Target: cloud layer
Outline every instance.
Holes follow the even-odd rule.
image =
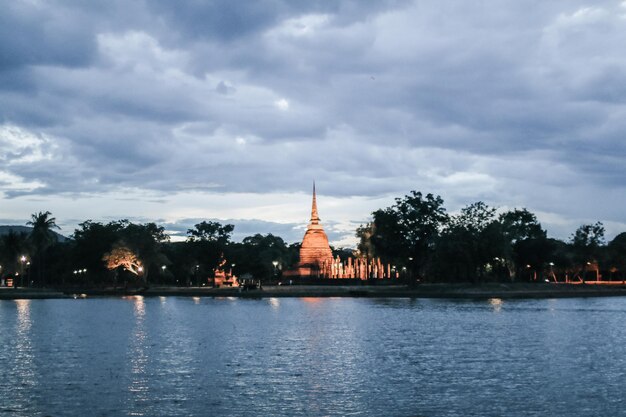
[[[301,224],[308,215],[308,203],[303,203],[313,178],[324,197],[337,203],[325,215],[346,233],[376,208],[391,204],[394,198],[415,189],[442,195],[451,211],[479,199],[503,208],[524,206],[537,213],[552,235],[566,238],[580,223],[603,220],[610,234],[626,230],[625,204],[626,58],[622,51],[626,32],[626,2],[604,1],[521,2],[493,0],[479,2],[443,1],[328,2],[308,1],[211,2],[113,1],[95,4],[81,2],[24,0],[7,3],[0,12],[0,217],[19,220],[34,211],[55,207],[58,220],[72,227],[72,219],[133,217],[180,223],[193,218],[235,218],[221,207],[243,212],[241,226],[255,221],[281,223],[265,231],[285,232],[280,224]]]

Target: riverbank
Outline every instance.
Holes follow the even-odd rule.
[[[237,288],[175,287],[153,287],[143,290],[126,291],[119,289],[77,289],[67,290],[19,288],[15,289],[7,288],[0,288],[0,299],[34,299],[77,298],[107,296],[130,296],[134,295],[151,296],[233,297],[252,298],[285,297],[361,297],[394,298],[402,297],[417,298],[481,299],[498,298],[508,299],[521,298],[559,298],[584,297],[626,296],[626,285],[621,284],[617,285],[556,284],[550,283],[531,284],[527,283],[501,284],[490,283],[481,285],[459,284],[424,284],[411,288],[402,285],[368,286],[317,285],[267,286],[260,290],[241,291]]]

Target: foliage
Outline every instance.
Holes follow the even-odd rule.
[[[373,224],[370,229],[372,233],[369,239],[375,253],[386,262],[391,262],[400,266],[408,265],[413,273],[421,275],[427,261],[431,255],[434,248],[434,243],[438,236],[441,229],[448,219],[441,197],[430,194],[424,195],[420,192],[413,191],[408,195],[396,199],[395,204],[387,208],[378,210],[372,213],[373,219]]]
[[[600,221],[593,224],[585,224],[580,226],[571,237],[571,241],[574,255],[574,261],[582,267],[589,262],[599,261],[601,253],[601,248],[604,244],[604,234],[605,230],[603,225]]]
[[[22,232],[18,233],[10,230],[7,234],[0,236],[0,260],[2,267],[0,271],[0,276],[9,275],[14,275],[15,273],[20,271],[20,262],[19,260],[22,255],[28,255],[30,249],[28,237],[28,234]]]
[[[626,232],[622,232],[615,237],[608,245],[607,250],[607,259],[606,259],[609,269],[613,269],[614,268],[622,272],[622,277],[624,277],[626,270]]]
[[[137,276],[143,272],[142,264],[137,255],[121,242],[117,242],[110,251],[103,256],[103,259],[106,263],[106,267],[110,270],[114,270],[121,267]]]
[[[433,271],[440,278],[451,280],[475,281],[483,279],[488,265],[502,254],[504,250],[504,241],[501,226],[495,219],[496,209],[488,206],[484,202],[480,201],[462,208],[459,214],[451,217],[438,241],[436,252],[438,252],[433,265]]]
[[[122,222],[111,222],[107,224],[87,220],[79,225],[73,234],[72,255],[72,269],[87,269],[89,272],[89,277],[93,282],[100,283],[106,282],[109,278],[108,269],[105,264],[104,255],[111,250],[114,244],[121,238],[120,234],[123,227]]]
[[[234,229],[234,225],[228,224],[223,226],[218,222],[204,221],[195,225],[194,229],[188,229],[187,249],[192,256],[188,258],[189,263],[187,267],[197,285],[199,285],[201,280],[206,280],[206,278],[213,275],[213,272],[220,262],[230,242],[230,237]]]
[[[604,277],[626,276],[626,232],[618,235],[606,246],[604,235],[605,231],[602,222],[581,225],[567,242],[549,238],[534,214],[524,208],[500,212],[481,201],[470,204],[451,217],[447,213],[441,197],[413,191],[388,207],[374,211],[370,222],[360,225],[355,232],[358,240],[356,256],[381,259],[408,271],[407,276],[436,281],[467,282],[525,280],[542,280],[555,272],[572,277],[598,264]],[[225,268],[234,270],[235,275],[250,274],[259,279],[271,281],[280,279],[282,271],[298,263],[300,243],[288,244],[279,236],[257,234],[247,237],[238,244],[230,241],[235,226],[211,221],[202,221],[187,231],[186,242],[170,242],[164,228],[154,223],[138,224],[125,220],[102,223],[88,220],[80,224],[68,241],[56,241],[56,220],[49,211],[34,213],[28,223],[32,228],[29,234],[10,232],[0,236],[0,276],[13,275],[18,271],[38,285],[44,285],[46,276],[51,284],[93,285],[103,286],[117,284],[120,272],[126,278],[138,279],[172,285],[199,285],[212,275],[219,261],[226,260]],[[345,261],[354,251],[350,249],[333,249],[333,255]],[[75,270],[90,271],[81,275],[71,274]],[[18,260],[24,254],[25,261]]]
[[[242,243],[231,245],[229,253],[229,259],[236,264],[235,271],[237,275],[250,274],[256,278],[265,281],[275,279],[279,279],[282,270],[288,267],[293,261],[293,251],[294,247],[288,247],[281,237],[270,234],[265,235],[259,234],[244,238]],[[277,262],[275,267],[273,262]]]
[[[188,229],[187,233],[189,236],[187,241],[194,242],[216,242],[223,245],[227,244],[235,227],[231,223],[223,226],[218,222],[208,221],[204,221],[195,225],[194,229]]]
[[[56,223],[56,219],[51,216],[51,212],[48,211],[44,212],[39,212],[31,215],[31,220],[25,223],[33,228],[29,236],[30,241],[34,250],[33,264],[35,265],[34,273],[30,277],[37,276],[37,284],[44,285],[45,276],[46,250],[57,241],[56,235],[53,233],[53,229],[61,229]]]

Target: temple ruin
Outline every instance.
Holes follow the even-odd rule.
[[[378,279],[399,278],[402,273],[390,264],[383,264],[379,258],[355,257],[350,257],[344,262],[338,256],[334,259],[329,243],[328,238],[321,224],[318,212],[315,184],[313,184],[313,191],[311,217],[300,248],[298,264],[293,268],[283,272],[283,277],[342,279]]]

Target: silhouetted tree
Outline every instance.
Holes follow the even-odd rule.
[[[235,227],[231,224],[221,225],[220,222],[204,221],[195,225],[193,229],[188,229],[187,234],[188,234],[187,245],[189,252],[194,255],[194,262],[191,266],[191,272],[195,280],[199,285],[199,280],[213,275],[213,271],[217,267],[225,252],[230,241],[230,237]]]
[[[613,273],[613,269],[617,269],[623,280],[626,275],[626,232],[622,232],[615,237],[608,245],[608,249],[607,253],[609,270]]]
[[[452,216],[437,242],[436,250],[435,263],[432,267],[439,279],[452,280],[467,280],[476,282],[482,280],[488,267],[492,265],[494,258],[501,256],[504,251],[505,243],[501,226],[495,219],[496,209],[488,206],[480,200],[463,208],[458,215]]]
[[[79,225],[79,228],[74,231],[72,249],[72,266],[69,270],[84,269],[88,269],[88,275],[82,279],[88,279],[98,283],[104,283],[109,277],[108,270],[103,259],[105,254],[111,250],[115,242],[121,239],[121,231],[126,223],[121,223],[116,221],[105,224],[88,220]]]
[[[604,235],[605,230],[603,225],[600,221],[593,224],[587,224],[581,225],[571,237],[571,241],[575,263],[580,267],[580,271],[584,274],[586,267],[589,263],[599,262],[600,260],[602,248],[605,244]]]
[[[28,238],[28,234],[23,232],[17,233],[12,230],[0,237],[0,265],[2,265],[2,269],[0,272],[0,276],[13,275],[21,270],[20,260],[21,256],[27,256],[30,250]]]
[[[143,224],[135,224],[124,220],[119,223],[123,226],[120,232],[121,238],[119,242],[119,246],[125,246],[138,257],[143,269],[139,275],[143,282],[147,285],[150,271],[155,270],[170,262],[162,252],[162,245],[169,241],[169,237],[165,232],[163,227],[151,222]]]
[[[252,236],[245,237],[241,243],[231,245],[229,252],[230,261],[236,264],[236,272],[239,276],[248,273],[259,279],[266,281],[273,278],[277,279],[281,277],[282,270],[289,266],[293,259],[291,252],[281,237],[270,234],[264,235],[260,234],[256,234]],[[274,267],[273,262],[278,264]]]
[[[373,225],[370,240],[376,254],[386,262],[392,262],[399,266],[408,265],[412,273],[422,276],[427,262],[434,248],[434,243],[438,236],[439,232],[448,219],[441,197],[430,194],[424,195],[420,192],[413,191],[403,198],[397,198],[393,206],[373,212]]]
[[[37,278],[37,282],[40,286],[45,284],[45,266],[46,250],[53,244],[57,242],[57,236],[53,233],[53,229],[61,229],[56,223],[56,219],[52,217],[50,211],[40,212],[31,215],[31,220],[25,223],[33,228],[29,236],[31,242],[34,250],[34,256],[33,260],[36,267],[35,270]]]
[[[502,256],[505,260],[508,268],[515,270],[515,278],[521,279],[528,278],[533,279],[542,273],[545,266],[544,263],[549,262],[555,249],[555,245],[547,239],[547,235],[545,230],[543,230],[535,215],[526,209],[515,209],[501,214],[499,218],[506,241],[506,245],[505,250]]]

